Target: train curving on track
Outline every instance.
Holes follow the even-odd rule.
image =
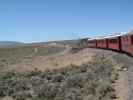
[[[125,33],[123,34],[108,36],[102,38],[98,38],[88,39],[87,43],[88,47],[93,48],[98,48],[112,50],[120,52],[124,52],[133,56],[133,31],[129,31],[131,32],[127,32],[125,35]]]

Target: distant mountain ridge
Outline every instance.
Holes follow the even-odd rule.
[[[53,43],[57,43],[65,45],[69,45],[74,46],[72,45],[79,44],[80,43],[82,39],[76,39],[74,40],[65,40],[55,41],[41,42],[27,43],[20,42],[14,41],[0,41],[0,48],[9,48],[7,47],[11,48],[9,47],[23,46],[34,46],[47,45]]]
[[[7,47],[11,47],[20,46],[25,43],[13,41],[0,41],[0,48]]]

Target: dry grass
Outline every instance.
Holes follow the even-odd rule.
[[[41,56],[47,56],[58,53],[64,50],[64,47],[60,47],[46,46],[48,47],[40,46],[20,46],[22,47],[7,48],[0,48],[0,67],[1,71],[3,69],[7,69],[9,66],[9,68],[13,65],[17,64],[24,63],[24,64],[29,63],[35,58]]]
[[[88,50],[90,49],[85,49],[80,51],[77,53],[72,54],[71,52],[71,48],[66,48],[68,49],[63,50],[58,53],[49,55],[35,56],[31,59],[23,59],[23,61],[19,63],[11,65],[7,68],[6,69],[12,70],[12,69],[17,71],[20,72],[31,71],[35,69],[36,67],[39,70],[43,71],[49,69],[60,69],[60,68],[68,66],[72,64],[77,65],[81,65],[81,64],[89,61],[92,60],[92,55],[93,57],[94,53],[92,53]]]

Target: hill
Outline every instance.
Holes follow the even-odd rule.
[[[0,48],[7,47],[13,47],[22,45],[24,43],[13,41],[0,41]]]

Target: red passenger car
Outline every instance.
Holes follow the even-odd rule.
[[[119,51],[123,51],[128,53],[132,55],[133,57],[133,31],[128,33],[126,34],[127,33],[122,33],[117,35],[101,38],[89,39],[88,42],[88,47],[97,48],[109,49]]]
[[[132,55],[133,55],[133,32],[131,32],[126,35],[122,36],[121,40],[122,46],[122,51],[129,53]]]
[[[89,39],[88,42],[88,47],[95,48],[97,47],[97,41],[93,39]]]
[[[103,48],[107,49],[108,47],[108,39],[98,39],[97,42],[97,47],[99,48]]]
[[[116,50],[117,51],[121,51],[121,36],[117,36],[113,37],[109,37],[108,40],[108,49]]]

